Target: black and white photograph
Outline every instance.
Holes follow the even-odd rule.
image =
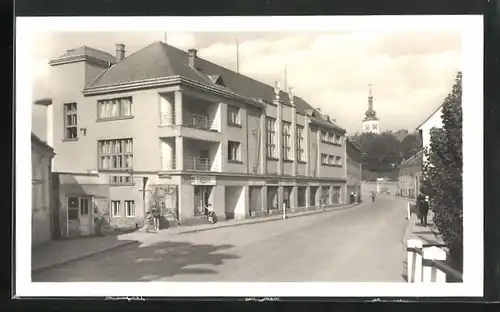
[[[16,277],[19,296],[241,296],[246,297],[327,296],[482,296],[483,272],[482,150],[483,29],[481,16],[236,17],[50,17],[17,18],[17,129],[17,163],[28,164],[16,168]]]

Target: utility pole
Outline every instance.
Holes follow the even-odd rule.
[[[165,32],[164,35],[164,43],[167,44],[167,32]]]

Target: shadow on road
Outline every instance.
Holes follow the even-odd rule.
[[[185,242],[159,242],[142,248],[137,244],[124,247],[112,252],[98,255],[56,268],[34,274],[32,282],[118,282],[151,281],[171,276],[183,274],[214,274],[218,272],[211,267],[221,265],[227,260],[240,258],[233,254],[219,252],[234,247],[230,244],[214,245],[204,245]],[[188,267],[190,266],[205,266],[203,267]]]

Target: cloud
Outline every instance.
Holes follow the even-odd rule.
[[[380,118],[380,125],[383,130],[412,129],[440,104],[452,87],[456,72],[461,66],[461,38],[459,33],[416,32],[406,33],[390,32],[336,33],[167,33],[168,43],[183,49],[194,48],[199,49],[199,56],[236,71],[236,42],[239,41],[239,67],[241,73],[268,84],[278,80],[283,87],[286,67],[288,86],[293,86],[294,92],[315,107],[319,107],[334,118],[351,133],[361,130],[361,122],[367,107],[368,85],[372,84],[375,110]],[[126,43],[127,53],[132,53],[154,41],[164,40],[165,33],[108,33],[51,33],[42,38],[38,45],[45,44],[35,55],[37,78],[45,77],[48,67],[43,65],[51,58],[63,53],[66,49],[86,45],[114,54],[114,43]],[[43,85],[38,78],[34,86]]]

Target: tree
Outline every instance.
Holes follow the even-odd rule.
[[[463,166],[462,149],[462,109],[461,105],[462,93],[462,73],[458,72],[452,91],[444,101],[442,108],[442,128],[433,128],[430,132],[430,147],[425,150],[427,161],[424,165],[423,175],[424,179],[421,190],[424,194],[429,196],[431,200],[431,208],[434,213],[433,220],[449,249],[451,257],[461,268],[463,255],[463,209],[462,186],[462,170]]]
[[[400,143],[396,137],[390,132],[385,132],[380,134],[368,133],[363,133],[352,138],[354,142],[360,149],[363,153],[362,160],[363,168],[375,172],[387,173],[392,172],[400,161]]]

